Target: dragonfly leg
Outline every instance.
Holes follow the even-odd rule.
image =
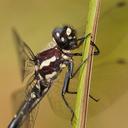
[[[72,56],[82,56],[82,53],[72,53]]]
[[[91,33],[88,34],[84,37],[78,38],[77,41],[79,41],[78,48],[84,41],[85,40],[90,36],[91,36]],[[95,47],[96,51],[94,51],[93,55],[99,55],[100,51],[99,49],[93,41],[92,40],[90,44]],[[74,55],[75,55],[75,54],[74,53]],[[77,56],[78,56],[78,55],[77,54]]]
[[[71,119],[71,123],[72,123],[74,116],[75,115],[73,110],[67,101],[65,97],[65,95],[66,94],[62,93],[62,98],[65,104],[70,111],[72,115]]]
[[[94,52],[92,55],[99,55],[100,53],[100,51],[96,44],[95,44],[92,40],[90,44],[97,50],[95,51]]]
[[[97,99],[90,94],[89,93],[89,97],[94,101],[97,102],[101,99]]]
[[[65,76],[64,84],[63,87],[61,95],[64,102],[67,107],[70,111],[72,115],[71,119],[71,123],[72,123],[74,116],[75,115],[73,110],[66,99],[65,96],[66,93],[69,93],[68,90],[69,83],[70,79],[69,74],[68,72]],[[75,94],[74,92],[70,92],[70,93]]]
[[[89,97],[94,101],[97,102],[101,99],[97,99],[90,94],[89,93]],[[72,92],[68,90],[67,93],[70,94],[77,94],[77,91]]]
[[[92,55],[99,55],[100,53],[100,51],[96,44],[95,44],[92,40],[90,44],[97,50],[95,51],[94,52]],[[92,34],[90,33],[88,34],[84,37],[82,37],[76,40],[79,41],[78,47],[83,43],[86,38],[87,40],[87,36],[88,37]],[[73,57],[74,56],[82,56],[82,53],[71,53]]]
[[[64,100],[65,104],[72,114],[71,121],[72,123],[74,116],[74,112],[71,107],[67,101],[65,97],[65,93],[74,94],[78,93],[77,92],[73,92],[69,91],[69,85],[70,79],[72,79],[78,72],[83,65],[84,64],[85,64],[88,59],[88,56],[78,67],[75,72],[73,72],[73,68],[74,68],[73,62],[68,60],[66,61],[65,62],[66,66],[67,64],[68,70],[68,71],[65,76],[64,83],[61,95],[62,95],[62,99]],[[92,43],[90,44],[96,48],[96,52],[95,50],[94,55],[98,55],[100,52],[98,48],[94,43],[95,42],[91,42]],[[99,101],[99,99],[95,99],[93,96],[89,95],[91,99],[92,99],[97,102]],[[80,42],[84,42],[81,40],[84,40],[86,37],[78,39],[82,41]],[[89,34],[88,34],[87,37],[91,35]]]
[[[68,62],[67,65],[68,65],[68,69],[69,73],[68,71],[67,74],[65,76],[64,84],[63,89],[64,91],[62,92],[65,92],[69,94],[78,94],[76,93],[78,92],[74,91],[75,92],[69,91],[69,83],[70,79],[72,79],[78,72],[82,66],[84,64],[85,64],[88,58],[86,58],[78,67],[74,73],[73,72],[73,67],[74,67],[72,62]],[[100,100],[95,98],[91,95],[89,95],[90,98],[96,102],[97,102],[99,101]]]
[[[91,37],[91,33],[90,33],[85,36],[77,39],[78,42],[79,40],[79,43],[78,48],[90,35]]]

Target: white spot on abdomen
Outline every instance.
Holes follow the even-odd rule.
[[[46,60],[41,63],[40,68],[41,69],[45,66],[49,66],[51,62],[52,62],[56,61],[56,57],[54,56]]]
[[[31,94],[31,98],[34,98],[32,99],[36,98],[36,96],[34,92],[32,93]]]

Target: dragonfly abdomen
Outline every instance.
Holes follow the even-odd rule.
[[[29,114],[37,105],[45,95],[48,91],[51,86],[49,83],[49,85],[45,85],[47,84],[43,82],[44,81],[40,82],[38,81],[32,89],[28,95],[27,99],[24,101],[17,113],[13,118],[8,127],[9,128],[19,128],[25,120]]]

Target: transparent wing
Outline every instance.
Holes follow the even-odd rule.
[[[17,53],[18,53],[18,57],[20,64],[19,62],[20,66],[20,69],[21,73],[22,81],[26,86],[26,97],[29,91],[30,92],[32,85],[33,82],[35,78],[34,74],[35,68],[34,70],[35,65],[36,57],[28,45],[21,39],[19,35],[15,29],[13,29],[13,33],[15,41]]]
[[[20,64],[20,68],[22,80],[25,85],[24,94],[25,94],[24,99],[27,98],[28,94],[30,93],[32,88],[35,84],[34,68],[35,64],[35,58],[36,58],[34,54],[28,45],[22,40],[18,34],[15,29],[13,29],[13,33],[15,41],[17,51],[18,55],[18,57]],[[35,123],[36,118],[38,113],[38,110],[39,104],[30,114],[25,121],[25,122],[22,126],[23,128],[27,127],[28,128],[33,128]]]
[[[24,80],[28,75],[34,71],[34,64],[35,56],[31,49],[29,47],[20,37],[15,29],[13,29],[13,35],[15,40],[16,48],[18,54],[18,58],[20,63],[19,62],[20,66],[21,73],[22,79],[23,82]]]
[[[37,116],[38,116],[39,108],[39,106],[40,108],[39,103],[34,110],[30,113],[29,118],[29,124],[30,128],[34,128]]]

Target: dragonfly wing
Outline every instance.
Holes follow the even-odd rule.
[[[23,83],[26,85],[25,92],[25,97],[27,98],[31,91],[33,86],[35,85],[35,81],[36,82],[34,73],[35,69],[34,66],[35,68],[35,60],[36,58],[34,54],[30,48],[21,38],[15,29],[13,29],[13,35],[15,40],[16,48],[18,55],[19,62],[20,66],[21,75]],[[30,114],[25,121],[25,122],[22,127],[33,128],[35,123],[35,122],[38,112],[39,105],[37,105],[37,106]]]
[[[18,58],[20,63],[20,67],[22,79],[23,82],[25,78],[33,71],[34,71],[34,64],[35,64],[34,62],[35,58],[36,58],[34,54],[28,45],[21,39],[19,35],[15,29],[13,29],[13,34],[15,41],[17,51],[18,55]]]
[[[33,109],[29,116],[29,124],[30,128],[34,128],[36,121],[36,119],[38,115],[40,104],[38,104],[34,110]]]

